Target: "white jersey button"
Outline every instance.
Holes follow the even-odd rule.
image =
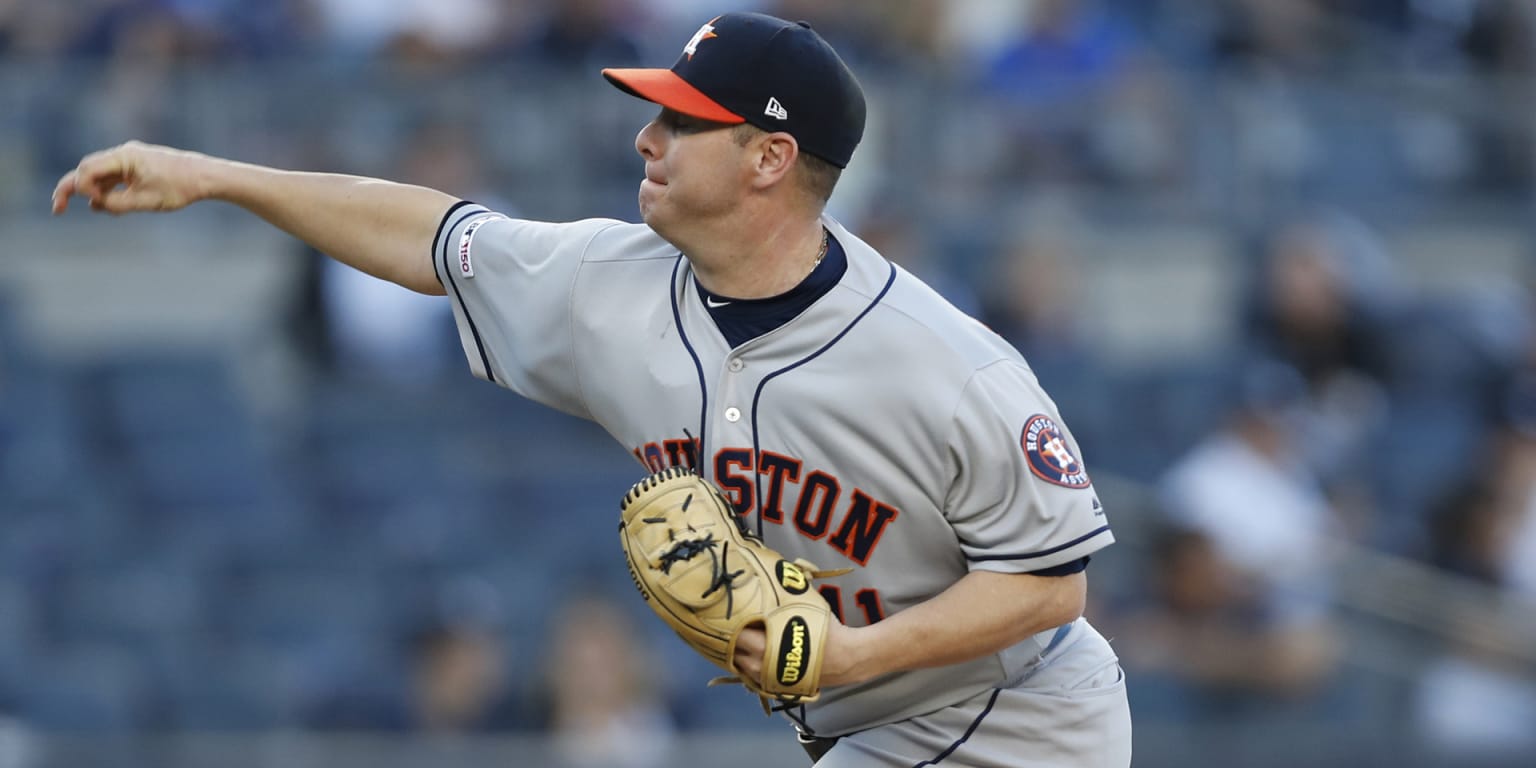
[[[744,367],[743,361],[739,358],[734,358],[730,360],[728,367],[731,372],[740,372]]]
[[[735,407],[728,407],[724,413],[726,420],[733,423],[739,421],[741,414],[740,410]]]

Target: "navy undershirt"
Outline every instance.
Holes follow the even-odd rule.
[[[1035,576],[1052,576],[1056,577],[1069,575],[1073,573],[1084,571],[1091,557],[1086,555],[1078,559],[1053,567],[1031,572]]]
[[[821,261],[801,283],[784,293],[772,297],[757,299],[735,299],[711,293],[695,280],[696,286],[711,317],[732,348],[772,331],[787,323],[832,289],[847,271],[846,254],[840,244],[828,232],[828,249]]]
[[[736,299],[711,293],[695,280],[695,285],[712,319],[732,348],[777,329],[793,319],[834,287],[846,272],[848,264],[845,250],[828,232],[828,250],[822,260],[802,282],[787,292],[772,297],[757,299]],[[1064,576],[1084,570],[1089,560],[1087,556],[1061,565],[1033,572],[1042,576]]]

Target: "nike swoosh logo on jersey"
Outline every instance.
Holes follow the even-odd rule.
[[[718,308],[727,306],[733,302],[730,301],[717,301],[712,298],[706,298],[706,305],[710,308]]]

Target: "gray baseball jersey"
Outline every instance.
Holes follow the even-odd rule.
[[[644,225],[599,219],[557,224],[510,219],[469,203],[449,211],[434,243],[434,263],[451,301],[469,364],[476,375],[568,413],[596,421],[652,471],[672,465],[692,466],[721,485],[775,549],[825,568],[853,567],[853,573],[826,581],[821,590],[846,625],[862,626],[934,597],[972,570],[1028,572],[1072,562],[1114,541],[1070,431],[1016,350],[827,217],[823,224],[847,254],[847,270],[837,285],[789,323],[733,349],[717,329],[680,252]],[[862,684],[829,689],[794,717],[802,728],[823,735],[849,734],[965,702],[994,689],[1029,685],[1047,648],[1068,631],[1044,632],[999,653],[952,666],[887,675]],[[1069,645],[1112,665],[1115,656],[1101,639]]]

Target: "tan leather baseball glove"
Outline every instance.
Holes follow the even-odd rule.
[[[711,682],[738,682],[763,698],[766,710],[769,698],[796,704],[818,698],[822,653],[830,623],[837,620],[823,598],[813,588],[813,579],[842,574],[848,570],[820,571],[804,560],[788,561],[754,536],[718,488],[690,470],[675,467],[644,478],[630,489],[621,503],[620,538],[634,582],[649,606],[693,649],[732,675]],[[745,679],[731,663],[740,631],[754,625],[764,628],[767,644],[761,680]]]

